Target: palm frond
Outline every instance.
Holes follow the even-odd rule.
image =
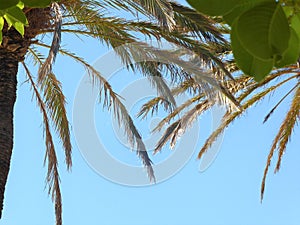
[[[28,49],[28,55],[27,55],[28,57],[31,56],[34,65],[38,65],[36,64],[42,65],[45,60],[44,54],[43,56],[34,46],[30,46]]]
[[[43,64],[39,69],[39,73],[38,80],[40,82],[42,81],[44,77],[52,71],[52,66],[54,62],[60,46],[61,38],[62,15],[60,5],[55,2],[51,4],[51,9],[53,10],[54,16],[54,24],[55,28],[53,34],[53,38],[50,49],[48,55],[48,56]]]
[[[285,99],[297,88],[298,84],[297,84],[291,89],[289,89],[291,90],[287,92],[278,102],[270,111],[265,117],[263,123],[267,122],[267,121],[278,107],[284,100]]]
[[[137,115],[137,117],[141,117],[141,119],[144,119],[150,112],[151,110],[151,115],[155,115],[153,114],[158,111],[159,107],[159,104],[163,105],[166,112],[167,111],[169,110],[169,104],[166,100],[165,98],[161,97],[156,97],[152,99],[144,104],[143,105]],[[173,111],[169,111],[170,113]]]
[[[119,97],[113,90],[111,86],[107,80],[95,69],[81,58],[70,52],[60,49],[60,53],[70,57],[79,63],[84,66],[88,73],[92,78],[94,84],[100,86],[99,96],[104,96],[103,105],[110,110],[112,109],[115,117],[117,119],[119,126],[123,126],[128,141],[133,148],[137,149],[137,154],[141,159],[143,164],[146,168],[150,181],[155,181],[155,177],[154,172],[152,166],[152,162],[149,157],[146,148],[138,131],[133,121],[126,108],[119,98]],[[45,44],[41,44],[42,47]]]
[[[53,73],[49,73],[43,80],[41,84],[41,90],[44,96],[44,101],[46,105],[47,111],[48,111],[53,122],[53,124],[62,142],[65,152],[66,163],[69,170],[72,165],[72,160],[71,155],[72,147],[70,139],[70,134],[69,123],[65,107],[66,102],[65,97],[62,91],[61,83],[57,79]]]
[[[69,122],[67,117],[67,113],[65,108],[66,100],[62,90],[62,85],[57,79],[53,72],[49,72],[48,75],[43,77],[39,82],[40,89],[43,94],[43,100],[45,103],[46,109],[49,114],[52,121],[55,129],[59,136],[61,141],[62,141],[65,153],[66,164],[68,169],[70,169],[72,165],[72,156],[71,158],[72,147],[70,139],[70,133]],[[43,57],[35,48],[31,47],[29,51],[35,63],[42,64]]]
[[[203,98],[203,95],[199,95],[194,97],[193,97],[189,99],[178,107],[171,113],[159,122],[159,123],[153,130],[153,132],[160,131],[163,127],[164,126],[177,116],[181,112],[185,109],[190,106],[194,103],[199,101],[199,100]]]
[[[292,134],[294,128],[297,122],[300,118],[300,90],[299,83],[294,87],[298,87],[296,91],[289,110],[286,115],[286,116],[281,125],[279,131],[276,136],[274,140],[270,151],[268,157],[261,185],[261,199],[262,201],[264,195],[265,183],[267,175],[275,150],[278,149],[278,157],[275,172],[277,172],[280,168],[282,157],[285,151],[286,147],[287,144]]]
[[[54,144],[50,128],[49,119],[47,114],[46,105],[43,101],[41,96],[36,85],[28,68],[23,61],[23,64],[24,67],[32,88],[37,101],[37,103],[42,113],[44,125],[46,150],[45,161],[49,162],[48,163],[48,170],[46,179],[48,186],[49,190],[49,194],[51,193],[52,197],[52,201],[53,201],[55,205],[56,225],[62,225],[62,199],[60,189],[60,182],[58,168],[58,163]]]
[[[201,159],[202,157],[211,146],[216,140],[221,133],[223,132],[226,127],[234,121],[237,117],[241,115],[250,107],[264,98],[265,96],[274,91],[281,86],[293,78],[289,78],[277,84],[267,88],[260,92],[256,94],[251,98],[244,103],[241,107],[244,110],[237,111],[230,113],[226,113],[224,117],[223,118],[222,122],[218,128],[210,135],[201,149],[198,154],[198,159]],[[241,96],[245,96],[242,93]]]
[[[274,80],[280,77],[285,74],[291,74],[298,73],[298,67],[294,66],[289,66],[289,67],[279,70],[275,71],[266,77],[265,78],[264,80],[258,83],[252,83],[252,85],[250,84],[246,90],[242,93],[237,98],[238,101],[241,102],[249,96],[256,90],[260,88],[265,86]]]
[[[170,2],[171,5],[174,11],[174,17],[176,24],[176,28],[183,32],[191,34],[193,37],[198,38],[202,41],[205,42],[223,43],[227,43],[220,31],[220,29],[216,27],[216,22],[210,18],[198,12],[193,9],[179,4],[175,2]]]
[[[177,122],[172,123],[166,130],[158,142],[155,148],[154,153],[155,154],[161,150],[169,140],[174,140],[174,131],[180,129],[180,121],[175,121]]]
[[[152,15],[161,25],[169,30],[172,30],[175,24],[174,17],[174,13],[171,5],[169,1],[163,0],[124,0],[124,1],[138,11],[141,12],[141,8],[144,9],[143,14],[147,16],[148,15]]]
[[[183,117],[178,120],[168,127],[166,131],[163,135],[161,139],[159,140],[154,152],[155,153],[159,152],[163,146],[167,143],[168,140],[170,140],[170,145],[171,149],[174,148],[179,137],[183,135],[199,115],[209,109],[210,109],[213,104],[213,102],[206,100],[198,104],[190,110],[185,113]]]

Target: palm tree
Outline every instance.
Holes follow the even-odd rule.
[[[103,104],[114,113],[120,124],[124,125],[126,134],[130,143],[137,146],[137,153],[147,170],[150,181],[155,179],[150,159],[140,135],[124,105],[109,83],[101,75],[101,71],[97,71],[83,59],[71,52],[60,48],[61,32],[72,34],[76,36],[88,36],[96,39],[114,48],[128,69],[140,72],[148,78],[151,83],[157,90],[160,99],[168,110],[172,111],[176,105],[173,94],[163,79],[164,74],[168,73],[174,82],[189,82],[193,80],[191,73],[197,73],[197,68],[202,67],[202,71],[207,70],[213,71],[215,77],[205,76],[198,76],[199,85],[208,91],[213,88],[217,88],[220,99],[231,99],[234,103],[234,98],[219,81],[214,79],[218,77],[221,81],[230,80],[230,74],[224,66],[221,59],[222,54],[228,50],[228,44],[219,30],[224,28],[215,25],[215,21],[177,3],[164,0],[121,0],[103,1],[85,0],[62,0],[45,8],[24,8],[23,10],[28,20],[28,24],[22,37],[14,28],[10,28],[5,23],[2,32],[3,40],[0,49],[0,143],[0,164],[1,168],[0,181],[0,218],[2,212],[5,187],[8,176],[13,146],[13,111],[16,98],[17,77],[19,63],[24,67],[30,85],[43,117],[46,150],[47,174],[47,183],[55,206],[56,224],[62,224],[62,197],[60,191],[60,185],[56,152],[50,128],[52,124],[60,139],[65,153],[66,163],[68,169],[72,166],[69,122],[66,113],[65,107],[66,101],[62,89],[62,85],[53,72],[52,67],[57,54],[69,56],[85,67],[104,97]],[[188,72],[182,70],[180,64],[187,64],[182,59],[183,54],[173,53],[170,60],[170,52],[150,46],[144,42],[146,38],[164,40],[182,47],[193,52],[190,60],[198,60],[195,68]],[[146,56],[150,59],[158,56],[165,56],[169,60],[161,63],[150,60],[146,62],[135,62],[136,57]],[[38,68],[38,73],[36,79],[32,74],[27,64],[27,57],[33,59]],[[130,20],[119,17],[112,13],[118,11],[130,12]],[[51,34],[53,38],[51,43],[44,42],[44,34]],[[48,56],[44,56],[40,52],[41,48],[49,49]],[[134,45],[126,45],[129,43],[139,43]]]

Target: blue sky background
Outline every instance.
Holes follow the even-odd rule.
[[[295,129],[292,141],[288,144],[287,151],[284,156],[280,172],[274,176],[271,168],[267,180],[264,202],[260,203],[260,186],[264,168],[270,146],[290,101],[287,98],[266,124],[262,124],[263,118],[281,96],[291,85],[287,85],[278,92],[262,102],[256,107],[249,110],[246,114],[227,129],[220,153],[212,165],[203,173],[199,172],[199,162],[196,158],[198,151],[211,131],[211,114],[205,114],[199,121],[200,131],[199,142],[192,158],[179,173],[162,183],[145,187],[130,187],[116,184],[105,179],[99,175],[87,164],[76,145],[73,133],[72,135],[73,151],[73,167],[71,173],[67,172],[64,163],[64,155],[57,140],[56,145],[60,163],[61,185],[63,200],[63,219],[64,225],[79,225],[83,224],[94,225],[102,224],[109,225],[198,225],[203,224],[220,225],[249,224],[264,225],[268,224],[277,225],[295,225],[300,224],[300,186],[299,173],[300,169],[299,136],[299,128]],[[15,142],[10,173],[6,191],[3,215],[0,225],[55,225],[55,219],[53,205],[45,187],[45,180],[46,170],[43,166],[45,152],[42,121],[41,115],[32,96],[28,83],[23,83],[26,79],[23,69],[20,69],[18,77],[19,82],[17,102],[15,108]],[[63,86],[68,102],[68,114],[71,122],[74,97],[80,80],[85,73],[82,67],[66,57],[59,57],[55,67],[55,71]],[[69,36],[63,36],[64,47],[73,50],[92,64],[100,56],[108,52],[107,48],[90,39],[79,40]],[[108,141],[113,155],[117,156],[118,151],[122,152],[119,159],[134,164],[140,164],[135,154],[125,149],[112,137]],[[100,107],[96,109],[100,116],[96,118],[98,134],[110,132],[109,127],[104,121],[109,121],[110,115],[105,111],[100,113]],[[124,71],[117,73],[121,80],[112,81],[117,90],[122,90],[122,83],[133,81],[138,76],[131,76]],[[154,162],[168,157],[172,152],[165,148],[162,154],[152,157]]]

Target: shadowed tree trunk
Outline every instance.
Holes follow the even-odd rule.
[[[30,9],[26,15],[30,25],[30,26],[26,28],[24,38],[13,28],[9,29],[8,28],[6,23],[2,31],[3,35],[3,40],[0,46],[0,218],[1,218],[4,200],[4,194],[8,176],[13,146],[13,120],[14,106],[16,99],[18,63],[23,61],[26,53],[31,42],[42,29],[49,28],[50,24],[50,12],[49,7],[45,9]]]
[[[7,181],[9,171],[12,152],[13,146],[13,120],[14,106],[16,99],[18,64],[19,62],[23,61],[29,45],[30,39],[21,36],[16,30],[12,29],[7,30],[7,25],[3,30],[3,41],[0,47],[0,218],[1,218],[3,206],[5,188]]]
[[[10,161],[12,153],[13,143],[13,114],[14,106],[16,99],[16,92],[17,80],[16,78],[18,70],[18,62],[16,58],[13,54],[5,49],[0,49],[0,205],[0,218],[1,218],[3,206],[5,186],[7,181],[8,174],[10,166]]]

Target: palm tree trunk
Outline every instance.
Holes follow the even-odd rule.
[[[5,187],[7,180],[9,171],[12,152],[13,146],[13,114],[14,106],[16,99],[17,78],[18,66],[18,61],[13,53],[14,52],[8,52],[7,50],[0,47],[0,218],[1,218],[3,206]]]

